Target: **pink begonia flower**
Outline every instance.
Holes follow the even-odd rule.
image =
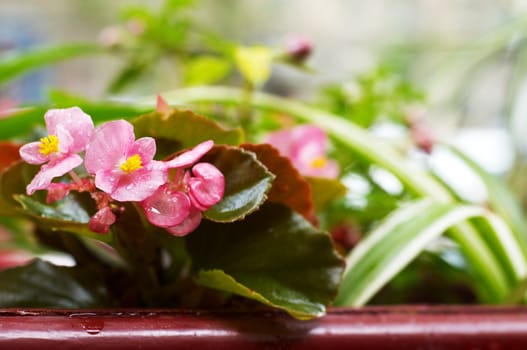
[[[118,120],[105,123],[96,129],[91,140],[86,149],[85,158],[85,166],[87,171],[95,176],[95,186],[110,195],[116,201],[142,201],[154,193],[158,187],[167,182],[167,175],[166,168],[162,162],[153,160],[156,150],[155,140],[150,137],[145,137],[135,140],[135,137],[132,124],[124,120]]]
[[[53,109],[48,111],[44,116],[48,133],[48,136],[42,138],[38,141],[29,143],[21,147],[20,152],[22,159],[31,164],[43,164],[40,170],[31,182],[27,187],[27,192],[29,196],[37,190],[46,189],[50,184],[53,178],[61,176],[83,163],[82,159],[77,153],[84,150],[93,133],[94,126],[90,116],[86,114],[78,107],[73,107],[66,109]]]
[[[173,180],[158,188],[154,194],[141,203],[149,222],[157,226],[162,227],[172,234],[178,236],[183,236],[195,230],[201,221],[202,213],[221,200],[224,194],[225,182],[224,176],[214,165],[207,163],[199,163],[193,166],[190,171],[182,169],[195,163],[213,147],[213,141],[207,141],[165,163],[168,169],[177,168],[176,174]]]
[[[298,169],[300,173],[306,176],[332,178],[338,177],[339,171],[339,167],[336,162],[327,158],[326,156],[329,146],[329,141],[326,133],[321,128],[311,125],[302,125],[290,129],[278,131],[270,134],[264,141],[277,148],[282,155],[290,159],[293,165]]]

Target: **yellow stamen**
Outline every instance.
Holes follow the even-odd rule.
[[[120,169],[124,172],[126,173],[130,173],[135,171],[143,167],[142,164],[141,158],[138,154],[134,154],[136,155],[131,156],[125,161],[120,165]]]
[[[311,167],[319,169],[325,167],[327,163],[327,158],[323,156],[319,156],[311,161]]]
[[[57,136],[52,134],[51,134],[46,137],[41,138],[40,141],[39,149],[39,153],[45,156],[47,156],[53,153],[57,153],[59,149],[59,140]]]

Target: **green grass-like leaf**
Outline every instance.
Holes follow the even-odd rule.
[[[481,217],[488,221],[499,243],[511,243],[506,237],[512,238],[511,234],[506,232],[501,222],[497,222],[495,217],[483,208],[471,205],[439,203],[428,200],[420,200],[399,209],[382,222],[379,226],[354,248],[347,258],[347,266],[339,296],[335,302],[339,305],[350,305],[359,306],[364,304],[392,278],[404,268],[424,250],[428,244],[445,232],[449,228],[474,217]],[[520,257],[514,263],[513,269],[520,275],[525,276],[527,266],[521,252],[510,245],[504,248],[512,255]]]
[[[516,238],[516,242],[526,257],[527,255],[527,223],[523,212],[517,199],[503,180],[487,172],[471,159],[454,147],[448,148],[474,171],[477,176],[482,180],[486,188],[488,195],[488,201],[491,208],[494,211],[504,219],[510,227]]]
[[[11,79],[18,77],[23,74],[35,69],[64,60],[89,54],[101,53],[104,50],[100,46],[92,44],[69,44],[65,45],[46,48],[35,49],[28,51],[23,51],[9,52],[0,56],[0,87],[6,83]]]

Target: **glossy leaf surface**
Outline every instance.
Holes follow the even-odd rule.
[[[328,234],[315,228],[300,215],[279,204],[267,204],[243,221],[227,224],[220,224],[207,221],[202,223],[197,231],[188,236],[187,245],[191,257],[198,282],[206,286],[236,293],[284,310],[298,318],[305,319],[322,315],[337,291],[343,268],[343,261],[334,248]]]

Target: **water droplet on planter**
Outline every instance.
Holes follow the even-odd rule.
[[[87,333],[91,335],[96,335],[100,333],[103,330],[104,326],[104,322],[103,320],[95,319],[85,319],[81,321],[81,326],[86,332]]]

